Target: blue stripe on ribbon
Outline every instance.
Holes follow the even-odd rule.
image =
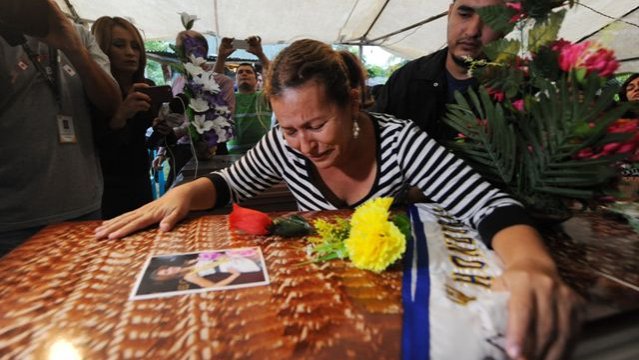
[[[416,206],[412,205],[409,208],[409,214],[411,219],[413,236],[407,242],[406,253],[404,257],[402,289],[403,315],[402,358],[406,360],[428,359],[430,347],[429,303],[430,291],[430,285],[428,255],[424,226]]]

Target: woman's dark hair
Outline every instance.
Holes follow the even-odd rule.
[[[328,45],[318,41],[307,39],[302,39],[294,42],[277,56],[268,69],[265,85],[265,94],[269,97],[279,97],[285,89],[299,87],[311,80],[323,84],[325,88],[327,99],[342,107],[350,103],[350,90],[359,89],[362,100],[361,107],[368,107],[370,100],[366,96],[366,89],[365,85],[366,75],[358,59],[348,51],[335,51]]]
[[[137,71],[133,74],[133,82],[142,82],[144,79],[144,73],[146,65],[146,54],[144,46],[144,42],[137,28],[131,23],[125,19],[120,17],[112,17],[104,16],[97,19],[93,24],[91,28],[91,31],[101,49],[106,55],[110,57],[110,51],[112,40],[113,27],[119,26],[125,29],[131,33],[138,43],[140,48],[140,57]]]
[[[623,84],[620,89],[619,96],[620,100],[625,102],[628,101],[627,94],[627,88],[632,81],[639,77],[639,73],[635,73],[626,79],[626,80]]]

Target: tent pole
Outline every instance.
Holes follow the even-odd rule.
[[[73,19],[74,23],[82,24],[84,22],[83,21],[77,12],[74,7],[69,0],[66,0],[64,1]]]

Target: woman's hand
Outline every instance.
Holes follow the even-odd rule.
[[[146,94],[136,91],[141,88],[149,87],[149,85],[142,83],[134,83],[123,102],[118,108],[110,123],[110,127],[113,129],[119,129],[125,126],[127,120],[135,116],[139,112],[149,111],[152,99]]]
[[[200,178],[188,183],[173,188],[160,198],[137,209],[102,223],[95,231],[96,239],[105,238],[114,239],[123,237],[133,232],[154,224],[159,223],[159,229],[164,232],[172,230],[175,224],[186,216],[190,210],[198,210],[212,208],[217,199],[215,187],[208,178]]]
[[[96,239],[105,238],[114,239],[123,237],[131,233],[149,226],[158,223],[161,231],[168,231],[172,229],[178,221],[182,219],[188,214],[191,204],[191,197],[188,191],[188,187],[179,186],[172,189],[160,198],[137,209],[104,222],[95,230]]]
[[[541,243],[540,238],[534,229],[520,224],[517,234],[510,232],[510,249],[499,251],[505,264],[505,269],[501,277],[495,279],[493,290],[505,290],[511,292],[508,304],[508,321],[506,337],[506,349],[509,356],[513,359],[562,359],[567,356],[575,336],[578,332],[580,325],[583,301],[576,293],[561,280],[554,264]],[[505,235],[500,232],[495,237]]]

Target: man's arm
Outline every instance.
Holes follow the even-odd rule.
[[[218,54],[215,65],[213,71],[220,74],[225,74],[225,62],[228,56],[230,56],[235,50],[232,44],[233,39],[231,38],[224,37],[221,41],[220,45],[218,49]]]
[[[105,115],[110,117],[114,114],[121,102],[121,95],[116,82],[93,58],[87,46],[98,46],[93,39],[93,44],[84,44],[78,32],[72,23],[68,20],[54,1],[49,0],[51,11],[49,15],[50,30],[48,35],[41,40],[50,46],[60,50],[64,53],[71,62],[82,81],[84,89],[90,101]]]
[[[258,57],[262,65],[262,73],[266,73],[267,70],[270,65],[270,60],[266,56],[263,51],[261,44],[261,38],[258,36],[252,36],[247,39],[249,46],[248,52],[253,54]]]

